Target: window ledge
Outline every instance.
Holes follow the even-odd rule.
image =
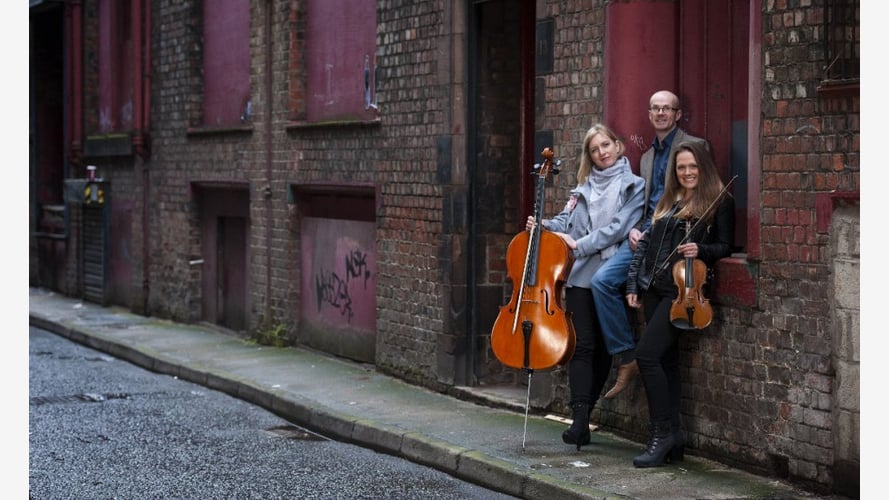
[[[212,126],[189,127],[186,132],[188,136],[203,136],[216,135],[235,134],[252,133],[254,128],[252,124],[242,124],[244,125]]]
[[[87,158],[98,157],[125,157],[133,155],[133,141],[130,132],[123,132],[119,133],[115,133],[92,135],[86,137],[84,147],[84,154]]]
[[[823,80],[818,86],[816,90],[819,97],[827,98],[834,97],[860,96],[860,79],[844,79],[842,80]]]
[[[849,206],[860,205],[860,191],[833,191],[831,192],[818,193],[815,195],[816,209],[816,230],[820,233],[829,233],[834,210],[839,206]]]
[[[381,125],[381,119],[378,117],[373,119],[361,120],[337,120],[313,122],[307,121],[290,121],[284,126],[288,130],[302,130],[343,127],[376,127]]]
[[[741,306],[752,307],[756,305],[756,280],[758,276],[758,265],[747,260],[746,254],[734,254],[730,257],[721,259],[716,263],[715,278],[713,289],[714,302],[731,306]]]

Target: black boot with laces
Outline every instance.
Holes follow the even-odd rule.
[[[570,427],[563,432],[562,437],[564,443],[576,445],[578,451],[582,446],[589,444],[590,440],[589,419],[591,410],[591,406],[586,403],[574,403],[572,406],[572,413],[573,421]]]
[[[669,461],[671,457],[671,452],[675,445],[675,437],[671,429],[669,422],[666,425],[658,423],[652,424],[652,430],[646,451],[633,459],[634,466],[642,468],[660,466]]]

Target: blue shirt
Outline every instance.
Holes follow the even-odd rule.
[[[656,136],[652,143],[652,148],[654,149],[652,185],[648,202],[648,216],[641,229],[644,232],[650,227],[653,214],[658,203],[664,192],[667,166],[672,142],[679,127],[676,127],[660,142]]]

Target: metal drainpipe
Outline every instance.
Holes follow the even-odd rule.
[[[273,103],[272,58],[273,50],[272,21],[274,0],[267,0],[266,5],[265,27],[266,41],[266,58],[265,62],[266,68],[265,72],[266,94],[265,132],[266,146],[266,178],[267,182],[264,193],[266,204],[266,233],[267,275],[265,305],[265,316],[266,322],[271,321],[272,267],[272,239],[273,217],[272,202],[272,117]]]
[[[71,131],[71,142],[70,146],[72,151],[71,157],[77,162],[81,161],[83,152],[82,135],[82,63],[82,45],[83,41],[82,32],[82,3],[76,0],[71,3],[71,13],[72,19],[71,24],[73,32],[71,70],[72,86],[71,100],[72,104]]]
[[[477,6],[470,2],[466,2],[468,24],[466,62],[465,70],[467,75],[466,92],[467,100],[470,104],[466,107],[466,172],[468,184],[467,194],[468,236],[466,247],[469,252],[469,274],[467,278],[467,304],[469,308],[469,345],[467,374],[469,378],[465,384],[469,386],[477,386],[479,378],[476,353],[479,342],[479,332],[477,312],[478,304],[478,288],[477,273],[478,259],[475,242],[477,238],[476,188],[477,162],[476,134],[477,130],[475,112],[478,100],[477,89],[477,58],[474,54],[477,47]]]
[[[82,95],[82,45],[83,41],[82,12],[82,3],[78,0],[73,0],[65,4],[66,43],[70,43],[67,54],[68,59],[65,63],[64,73],[66,77],[65,86],[65,111],[67,119],[65,125],[64,179],[76,177],[72,174],[73,165],[82,166]],[[65,203],[64,215],[65,237],[70,244],[69,238],[73,233],[70,227],[71,221],[68,204]],[[78,241],[73,245],[76,256],[75,261],[79,263],[82,258],[80,241],[84,238],[78,231],[77,235]],[[77,288],[81,288],[83,271],[82,265],[78,263]]]
[[[144,146],[142,133],[143,87],[142,73],[144,69],[143,64],[143,54],[142,50],[144,43],[142,27],[142,15],[141,0],[130,0],[130,8],[131,16],[130,20],[132,43],[131,51],[133,86],[133,131],[132,138],[135,154],[144,158]]]
[[[150,274],[150,226],[148,205],[150,200],[150,178],[148,164],[148,148],[146,142],[146,132],[150,126],[149,116],[150,104],[150,47],[151,43],[150,4],[145,8],[145,3],[141,0],[132,0],[131,6],[133,30],[134,92],[134,145],[140,162],[142,178],[142,205],[141,209],[142,231],[142,314],[149,316]]]
[[[145,138],[143,145],[146,158],[142,158],[142,314],[150,316],[151,312],[148,308],[149,301],[148,297],[151,292],[151,250],[148,243],[150,223],[150,212],[147,207],[151,199],[151,178],[149,174],[147,157],[150,150],[150,145],[145,143],[150,142],[151,121],[150,117],[151,107],[151,2],[147,2],[145,12],[145,29],[144,33],[145,47],[145,57],[142,63],[142,78],[144,82],[142,86],[142,94],[139,98],[142,109],[142,132]]]

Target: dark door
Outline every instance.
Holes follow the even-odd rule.
[[[687,99],[689,110],[683,117],[685,127],[709,141],[722,178],[726,181],[737,175],[731,190],[736,205],[735,234],[736,244],[743,248],[747,233],[748,139],[749,64],[750,42],[750,0],[736,0],[713,2],[706,0],[686,0],[680,4],[679,29],[679,92]],[[687,75],[701,75],[691,79]]]
[[[204,188],[198,187],[198,197],[200,205],[201,243],[201,262],[202,308],[201,317],[205,321],[238,331],[245,330],[247,323],[247,278],[249,219],[248,221],[249,200],[248,189],[238,187],[216,187]]]
[[[62,8],[49,8],[32,14],[30,18],[30,136],[31,230],[36,238],[38,285],[61,291],[66,270],[67,234],[63,194],[65,171],[64,142],[64,110],[63,73],[64,69],[63,12]]]
[[[468,271],[467,349],[460,350],[455,362],[455,380],[458,384],[475,385],[482,376],[487,384],[513,382],[516,371],[505,368],[494,356],[489,346],[491,330],[500,308],[507,300],[505,255],[509,241],[520,229],[521,222],[531,211],[533,203],[533,187],[530,176],[533,162],[536,136],[549,137],[546,146],[551,146],[551,133],[535,131],[533,98],[535,85],[534,52],[535,27],[533,3],[510,0],[492,0],[472,3],[469,15],[469,82],[467,150],[469,193],[468,247],[472,253],[468,258]]]
[[[246,263],[246,220],[242,217],[218,217],[217,248],[218,253],[217,266],[217,316],[216,323],[233,330],[245,330],[245,316],[246,288],[244,268]]]

